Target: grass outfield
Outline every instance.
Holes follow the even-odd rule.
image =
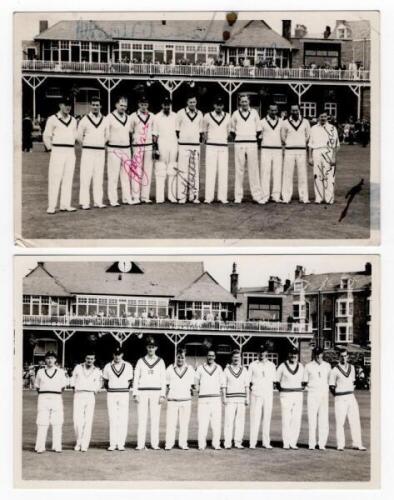
[[[108,425],[105,392],[97,396],[91,446],[87,453],[73,452],[74,436],[72,422],[72,392],[66,392],[64,396],[65,408],[65,424],[63,428],[63,454],[49,452],[39,455],[34,452],[35,431],[36,393],[29,391],[23,391],[23,433],[22,478],[26,480],[67,480],[168,481],[369,481],[370,474],[370,393],[365,391],[357,393],[360,410],[364,444],[368,449],[367,453],[348,449],[343,452],[335,451],[335,432],[333,400],[330,396],[330,431],[327,451],[310,451],[306,448],[308,440],[307,435],[306,396],[304,400],[304,409],[299,451],[281,449],[281,432],[279,398],[275,393],[271,432],[273,450],[255,449],[213,451],[210,447],[204,451],[198,451],[196,441],[197,436],[196,405],[194,400],[189,431],[189,452],[176,449],[169,451],[135,451],[137,424],[136,405],[131,402],[127,446],[126,452],[108,452]],[[162,440],[165,434],[165,406],[162,411],[160,434]],[[245,436],[247,442],[249,433],[249,412],[247,412]],[[350,436],[347,428],[346,437],[347,446],[351,446]]]
[[[75,213],[59,213],[55,215],[47,215],[47,175],[49,154],[45,153],[41,144],[35,144],[33,153],[23,153],[22,210],[22,237],[30,239],[99,239],[166,239],[170,238],[185,239],[293,239],[316,238],[321,239],[370,238],[370,150],[357,145],[351,146],[345,145],[339,150],[336,183],[336,203],[332,206],[311,204],[306,206],[295,201],[290,205],[270,203],[263,206],[252,203],[248,186],[247,174],[245,174],[245,201],[242,205],[228,204],[198,205],[188,204],[181,207],[170,203],[134,206],[108,207],[102,210],[79,211]],[[360,194],[356,196],[345,219],[339,224],[339,217],[346,204],[345,196],[349,189],[358,183],[364,177],[365,184]],[[78,150],[73,190],[72,203],[78,208],[79,180],[79,161],[80,153]],[[229,200],[233,200],[234,180],[234,157],[231,145],[229,175]],[[205,154],[203,150],[202,156],[200,198],[204,196]],[[314,200],[312,169],[308,166],[310,200]],[[153,179],[150,198],[154,199],[155,183]],[[294,198],[298,199],[296,185]]]

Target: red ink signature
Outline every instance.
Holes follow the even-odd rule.
[[[147,174],[144,169],[143,162],[144,157],[144,153],[149,154],[151,153],[145,150],[144,145],[146,141],[147,137],[147,131],[149,127],[148,123],[144,125],[141,135],[138,140],[139,144],[136,153],[130,158],[125,152],[121,150],[114,150],[113,152],[121,161],[122,167],[128,175],[131,178],[140,185],[145,186],[149,185],[149,179]]]

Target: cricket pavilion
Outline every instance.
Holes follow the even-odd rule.
[[[77,117],[87,112],[89,99],[93,96],[101,97],[105,114],[113,109],[117,94],[129,97],[129,111],[135,111],[137,96],[143,92],[149,97],[151,110],[156,113],[164,96],[171,96],[175,112],[185,106],[185,99],[192,89],[198,98],[198,106],[204,113],[211,109],[214,95],[221,95],[227,103],[226,109],[231,113],[236,108],[239,95],[246,92],[251,98],[251,103],[261,114],[265,113],[268,103],[275,102],[281,111],[288,110],[290,105],[298,103],[305,117],[314,118],[323,110],[338,120],[370,118],[370,32],[369,23],[365,21],[354,22],[338,21],[334,29],[312,37],[308,35],[306,27],[297,25],[292,36],[291,20],[282,20],[282,34],[277,33],[263,20],[239,20],[235,14],[225,20],[197,21],[185,20],[123,21],[65,20],[51,26],[44,20],[40,22],[39,34],[31,41],[23,41],[22,80],[23,112],[35,118],[45,118],[56,111],[59,97],[66,92],[71,94],[74,100],[72,112]]]
[[[167,363],[172,362],[179,346],[186,346],[189,363],[199,364],[210,347],[216,349],[218,361],[225,364],[232,350],[237,348],[241,350],[245,365],[257,358],[260,345],[268,342],[271,347],[270,358],[277,362],[282,360],[291,346],[299,348],[302,353],[310,353],[310,342],[313,337],[312,326],[301,318],[295,321],[283,321],[285,312],[279,313],[273,296],[276,292],[260,295],[250,306],[250,314],[243,311],[242,300],[222,286],[205,270],[202,262],[174,262],[170,261],[72,262],[59,261],[40,263],[23,279],[23,339],[24,361],[36,364],[43,360],[46,351],[53,350],[58,353],[59,362],[67,368],[82,360],[87,349],[94,349],[99,365],[110,360],[112,350],[119,345],[123,346],[126,359],[135,362],[144,352],[146,336],[154,336],[159,343],[159,353]],[[229,280],[229,290],[237,292],[238,275],[234,264]],[[263,315],[258,316],[255,301]]]

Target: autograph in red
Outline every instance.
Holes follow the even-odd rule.
[[[146,186],[149,185],[149,178],[147,174],[144,169],[144,155],[145,151],[144,144],[146,143],[147,135],[147,131],[149,127],[148,123],[144,125],[143,130],[140,136],[138,141],[139,145],[136,147],[136,151],[130,159],[129,155],[125,151],[119,150],[114,150],[113,152],[121,161],[122,167],[131,179],[142,186]],[[147,151],[147,155],[152,153]]]

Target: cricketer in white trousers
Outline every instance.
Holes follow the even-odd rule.
[[[165,448],[171,448],[175,445],[176,430],[179,418],[179,437],[178,442],[180,448],[186,448],[188,445],[188,432],[191,410],[191,401],[168,401],[167,408],[166,438]]]
[[[158,148],[160,156],[155,162],[156,195],[156,203],[163,203],[165,200],[165,183],[167,177],[167,195],[170,202],[177,202],[176,170],[177,166],[177,143],[173,144],[163,144],[159,136],[158,144]]]
[[[214,200],[216,179],[218,179],[217,198],[219,202],[227,202],[228,176],[228,146],[216,146],[207,144],[206,149],[205,172],[206,172],[205,187],[205,201],[210,203]]]
[[[53,145],[50,156],[48,178],[48,209],[55,210],[59,196],[59,190],[60,192],[60,209],[66,209],[71,207],[72,189],[73,178],[75,166],[75,159],[76,159],[74,147],[56,146]]]
[[[80,175],[80,186],[79,201],[80,205],[90,205],[90,186],[93,181],[93,201],[95,206],[103,205],[103,183],[105,159],[105,148],[91,148],[83,147],[81,156]]]
[[[131,203],[130,173],[130,146],[120,148],[118,145],[117,147],[107,147],[107,162],[108,184],[108,198],[111,205],[116,205],[118,202],[118,183],[120,178],[122,197],[122,203]]]
[[[251,142],[240,143],[235,142],[234,150],[235,154],[235,186],[234,197],[236,202],[241,202],[243,197],[243,182],[246,162],[248,167],[248,172],[249,184],[252,197],[255,201],[260,201],[262,198],[260,183],[259,168],[257,143]]]
[[[263,414],[262,431],[262,440],[263,446],[270,447],[270,429],[272,413],[273,399],[273,390],[266,390],[263,394],[257,395],[251,392],[250,409],[250,447],[255,447],[257,443],[261,419]]]
[[[293,187],[294,169],[297,168],[298,188],[299,200],[302,202],[309,202],[307,171],[307,159],[306,148],[301,149],[285,149],[283,170],[282,193],[282,198],[283,202],[288,203],[291,201],[293,193]]]
[[[91,437],[92,428],[95,405],[95,394],[91,391],[77,391],[74,393],[73,416],[74,428],[76,439],[76,445],[81,447],[82,450],[87,450],[89,446]]]
[[[58,451],[62,451],[62,427],[64,419],[63,410],[63,403],[61,394],[38,394],[37,411],[37,417],[36,421],[37,427],[37,434],[35,447],[35,451],[40,452],[45,451],[46,441],[48,429],[51,424],[52,428],[52,449]]]
[[[138,421],[137,447],[141,449],[145,447],[146,437],[146,431],[148,416],[148,410],[150,413],[150,433],[151,445],[154,449],[159,446],[159,427],[161,407],[160,400],[160,390],[147,390],[139,389],[138,396],[138,407],[137,405]]]
[[[262,147],[261,152],[261,179],[262,201],[265,202],[269,201],[270,197],[276,202],[279,202],[281,197],[282,181],[282,176],[283,154],[282,148],[274,147]],[[272,192],[271,189],[271,172],[272,174]]]
[[[308,389],[307,402],[309,436],[309,448],[315,448],[316,444],[316,431],[318,427],[318,444],[319,448],[324,448],[327,442],[329,430],[329,412],[328,408],[329,402],[329,389],[319,390]]]
[[[124,448],[127,436],[128,430],[129,406],[129,392],[107,392],[107,404],[109,420],[109,433],[110,447],[115,449],[116,447],[120,448]]]
[[[205,450],[209,424],[211,425],[212,433],[212,444],[213,448],[219,448],[220,446],[221,429],[222,407],[221,397],[201,397],[200,395],[198,402],[198,447]]]
[[[150,200],[150,192],[153,166],[152,149],[151,145],[147,146],[141,144],[133,146],[132,169],[130,173],[132,196],[133,201],[141,201],[146,202]]]
[[[314,180],[314,184],[315,202],[319,203],[324,202],[330,204],[334,204],[335,178],[335,173],[336,167],[331,165],[330,164],[330,158],[332,157],[332,153],[329,148],[315,148],[312,153]]]
[[[185,203],[187,200],[192,201],[199,199],[199,186],[200,164],[200,145],[183,145],[179,144],[178,160],[177,183],[177,198],[179,203]]]
[[[233,435],[234,435],[234,442],[235,446],[243,445],[242,444],[244,432],[245,414],[245,401],[239,402],[232,402],[227,401],[225,407],[224,435],[224,447],[231,447]]]
[[[335,408],[336,430],[337,447],[343,449],[345,446],[345,437],[344,426],[347,417],[349,423],[353,447],[358,448],[362,446],[361,428],[359,410],[358,404],[354,394],[347,394],[343,395],[335,395]]]
[[[280,397],[282,420],[282,431],[283,447],[296,447],[300,432],[302,416],[303,398],[303,393],[300,391],[295,391],[293,392],[281,392]]]

